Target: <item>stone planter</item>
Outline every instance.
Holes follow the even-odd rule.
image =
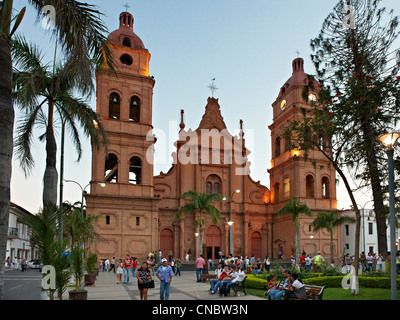
[[[86,286],[90,286],[95,284],[96,276],[96,275],[92,273],[93,274],[86,274],[84,277],[85,284]]]
[[[88,292],[85,290],[79,291],[71,290],[73,291],[69,291],[69,299],[72,300],[87,300],[87,296]]]

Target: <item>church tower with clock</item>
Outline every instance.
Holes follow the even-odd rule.
[[[287,249],[292,247],[294,243],[288,243],[294,233],[294,227],[289,222],[293,218],[288,215],[277,219],[277,212],[292,198],[296,198],[299,202],[307,204],[313,212],[314,217],[300,216],[300,235],[301,251],[305,250],[308,254],[315,253],[320,250],[324,256],[329,256],[330,235],[322,231],[316,234],[312,232],[311,223],[319,211],[337,210],[335,170],[318,150],[311,150],[306,161],[302,150],[291,150],[282,135],[285,127],[292,121],[302,119],[303,113],[311,108],[311,101],[316,101],[318,82],[304,72],[304,61],[301,57],[292,61],[292,75],[281,88],[277,98],[272,105],[273,111],[273,123],[268,127],[271,131],[271,167],[268,171],[270,175],[270,184],[271,200],[269,204],[269,212],[273,212],[274,230],[273,252],[282,252],[287,258],[292,253]],[[309,92],[308,101],[305,101],[302,95],[304,87],[309,85],[309,81],[314,81],[314,89]],[[339,256],[341,251],[340,234],[335,234],[335,256]]]
[[[154,78],[150,76],[149,70],[150,54],[139,37],[133,32],[134,18],[129,12],[122,12],[119,17],[119,28],[111,33],[108,38],[112,45],[112,51],[116,67],[116,75],[105,69],[101,69],[96,72],[97,90],[97,109],[108,136],[107,150],[92,149],[92,170],[91,193],[86,195],[88,214],[96,215],[100,217],[95,226],[96,230],[105,241],[98,241],[91,246],[92,251],[108,257],[116,256],[123,257],[128,253],[133,256],[142,256],[144,252],[158,249],[158,200],[154,195],[153,183],[152,134],[152,101],[155,82]]]

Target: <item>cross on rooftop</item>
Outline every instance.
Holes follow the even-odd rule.
[[[210,89],[212,96],[213,99],[214,97],[214,92],[218,90],[218,89],[215,85],[214,83],[215,79],[214,77],[212,80],[212,83],[207,87]]]
[[[130,7],[128,4],[127,4],[126,4],[122,6],[126,7],[125,8],[127,12]]]

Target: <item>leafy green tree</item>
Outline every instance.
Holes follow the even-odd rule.
[[[93,224],[100,218],[99,216],[89,215],[84,215],[81,210],[80,203],[71,204],[65,201],[63,207],[64,208],[63,215],[63,228],[64,236],[70,248],[75,248],[76,246],[80,246],[84,243],[96,241],[102,241],[102,238],[96,231]]]
[[[106,134],[100,119],[94,110],[83,99],[74,97],[78,93],[86,93],[88,83],[81,77],[77,79],[75,66],[68,60],[53,67],[43,63],[43,56],[36,45],[27,43],[23,37],[17,37],[13,41],[12,53],[15,62],[14,75],[14,100],[25,116],[18,126],[15,144],[15,152],[26,175],[30,172],[34,164],[34,160],[31,153],[32,137],[35,125],[44,125],[46,129],[40,139],[46,141],[46,166],[43,181],[43,204],[56,203],[57,199],[58,173],[56,167],[57,146],[54,125],[57,115],[64,120],[78,154],[78,161],[80,160],[82,152],[78,128],[78,123],[83,129],[85,136],[91,138],[92,144],[98,148],[106,141]]]
[[[56,12],[56,19],[54,20],[53,39],[59,43],[65,56],[70,57],[69,62],[75,65],[76,77],[88,79],[90,75],[94,76],[94,70],[105,62],[113,71],[115,66],[107,37],[108,32],[102,20],[102,13],[93,5],[76,1],[54,0],[28,0],[28,3],[34,7],[38,15],[38,20],[43,19],[42,10],[45,5],[52,5]],[[12,97],[12,70],[11,41],[14,34],[22,20],[25,12],[25,8],[14,17],[13,12],[13,0],[1,0],[0,5],[0,125],[0,174],[0,230],[0,259],[5,260],[8,219],[10,204],[10,186],[12,166],[11,162],[13,150],[14,128],[14,111]],[[4,297],[4,264],[0,264],[0,298]],[[88,87],[89,92],[94,90],[94,83]]]
[[[400,118],[400,85],[399,81],[400,55],[400,50],[394,46],[399,34],[399,18],[395,16],[393,10],[389,11],[378,1],[348,0],[350,1],[339,1],[325,21],[319,36],[310,41],[313,52],[311,58],[316,69],[317,75],[322,87],[319,101],[330,116],[330,121],[334,130],[345,130],[341,143],[343,162],[360,183],[360,187],[368,187],[372,192],[376,217],[379,251],[387,253],[386,221],[384,212],[383,189],[386,176],[386,158],[382,147],[377,140],[378,136],[389,131],[397,129]],[[353,25],[348,26],[344,23],[350,17]]]
[[[55,205],[51,204],[45,206],[38,215],[30,215],[25,219],[26,223],[31,229],[31,241],[36,244],[39,252],[41,262],[45,265],[52,265],[55,269],[56,276],[55,280],[56,284],[56,289],[49,289],[49,295],[51,300],[54,300],[56,290],[58,294],[59,299],[62,299],[62,294],[66,289],[67,284],[69,280],[69,272],[64,271],[68,265],[68,257],[64,254],[67,250],[67,245],[65,241],[59,241],[58,236],[58,224],[59,210]]]
[[[300,222],[299,218],[300,214],[304,214],[310,217],[312,216],[312,213],[309,207],[305,204],[299,203],[296,198],[291,198],[285,205],[285,206],[278,211],[278,217],[280,217],[287,214],[292,215],[292,222],[294,226],[295,224],[296,230],[295,246],[296,248],[296,263],[300,262],[299,261],[300,253],[300,245],[299,232]]]
[[[6,249],[8,222],[10,209],[10,188],[12,163],[13,145],[14,112],[12,101],[12,70],[11,47],[11,39],[21,22],[25,13],[25,7],[20,11],[15,19],[12,15],[13,9],[13,0],[4,0],[0,2],[0,97],[0,168],[0,258],[3,262],[6,257]],[[4,299],[4,264],[0,264],[0,299]]]
[[[326,212],[318,212],[316,219],[312,223],[313,231],[316,232],[325,229],[330,233],[331,240],[330,249],[330,260],[332,265],[334,263],[334,259],[333,255],[334,249],[333,235],[334,229],[343,225],[347,223],[355,223],[356,220],[354,218],[346,216],[341,216],[337,210]],[[340,230],[339,235],[340,237]]]
[[[189,200],[191,201],[179,208],[175,215],[174,219],[178,221],[181,217],[183,213],[188,214],[194,214],[198,211],[200,213],[199,218],[196,222],[199,226],[199,242],[200,248],[199,253],[203,255],[203,227],[204,223],[203,214],[208,214],[211,218],[214,225],[218,225],[218,220],[222,219],[222,216],[220,212],[213,204],[214,201],[221,201],[224,197],[220,194],[211,194],[203,193],[195,191],[188,191],[183,194],[181,198]]]

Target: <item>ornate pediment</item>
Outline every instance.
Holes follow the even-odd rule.
[[[214,98],[208,98],[208,102],[206,106],[204,115],[203,116],[199,126],[196,130],[197,131],[201,130],[202,129],[208,129],[210,130],[215,128],[219,130],[220,131],[227,128],[222,116],[221,113],[220,107],[218,103],[218,99]]]

